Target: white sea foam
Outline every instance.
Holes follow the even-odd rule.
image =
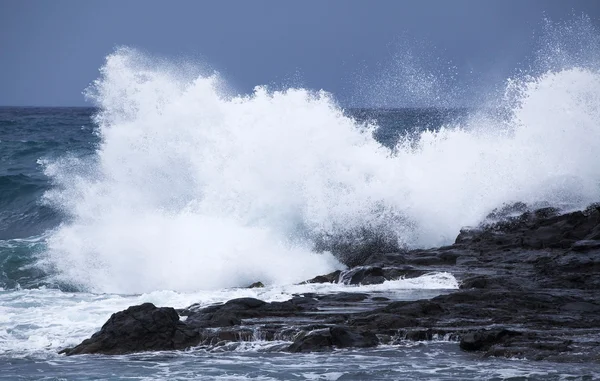
[[[358,286],[347,286],[339,284],[317,284],[274,286],[250,289],[244,288],[225,289],[185,293],[170,291],[158,291],[137,295],[70,293],[44,288],[39,289],[0,291],[0,357],[8,356],[13,357],[28,356],[55,357],[60,349],[77,344],[97,331],[112,314],[133,305],[150,302],[158,306],[169,306],[177,308],[184,308],[193,304],[205,306],[241,297],[252,297],[271,302],[289,300],[294,294],[313,293],[329,294],[342,291],[361,292],[377,292],[381,295],[400,300],[410,300],[423,297],[418,291],[423,290],[430,290],[430,297],[443,290],[458,288],[456,279],[449,274],[434,273],[424,275],[418,278],[386,282],[380,285]]]
[[[126,48],[109,56],[100,77],[89,91],[102,110],[96,118],[102,140],[95,163],[64,160],[47,165],[46,171],[60,187],[47,196],[72,216],[72,221],[61,226],[48,241],[48,258],[65,279],[94,291],[132,293],[165,289],[187,291],[245,285],[258,280],[272,284],[292,283],[342,267],[328,254],[312,253],[311,237],[350,231],[364,227],[390,230],[401,244],[412,246],[432,246],[451,242],[462,226],[477,224],[492,208],[515,201],[581,205],[598,200],[600,173],[600,73],[591,69],[572,68],[509,82],[507,92],[513,106],[508,117],[499,121],[474,114],[463,126],[447,126],[438,131],[424,131],[417,137],[401,141],[392,153],[372,138],[372,128],[348,118],[327,93],[295,89],[272,93],[262,86],[246,97],[223,96],[219,79],[215,75],[187,80],[173,70],[151,65],[151,61]]]

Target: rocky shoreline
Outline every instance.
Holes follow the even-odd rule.
[[[461,349],[484,357],[495,356],[566,362],[600,362],[600,205],[593,205],[582,211],[563,213],[550,207],[529,212],[524,204],[517,204],[491,213],[489,222],[477,228],[463,229],[453,245],[434,249],[390,252],[376,249],[353,261],[351,270],[318,276],[306,282],[315,283],[379,284],[387,280],[416,277],[435,272],[450,272],[460,283],[460,289],[428,299],[413,301],[392,301],[375,293],[301,294],[287,301],[269,303],[253,298],[234,299],[222,304],[203,307],[193,305],[181,310],[144,303],[113,314],[99,332],[75,347],[63,349],[61,353],[72,355],[94,353],[112,355],[146,351],[181,350],[194,347],[233,349],[242,341],[264,340],[280,342],[270,350],[294,352],[328,351],[337,348],[363,348],[406,341],[454,340]],[[263,286],[258,281],[253,287]]]

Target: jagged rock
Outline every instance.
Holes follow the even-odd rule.
[[[376,335],[372,332],[367,331],[365,332],[356,332],[351,330],[347,327],[341,326],[330,327],[331,342],[335,346],[341,348],[346,348],[353,347],[360,348],[373,347],[378,345],[379,341]]]
[[[374,332],[379,332],[388,333],[389,330],[396,330],[400,328],[412,327],[417,325],[417,319],[410,317],[400,316],[392,313],[370,312],[372,313],[367,313],[351,318],[347,323],[352,326],[364,328]]]
[[[404,266],[383,267],[384,276],[386,280],[391,280],[406,279],[415,278],[423,275],[429,272],[429,271],[421,269],[417,269],[412,266],[408,265],[402,265]]]
[[[364,300],[368,298],[368,294],[362,293],[341,292],[334,294],[327,294],[319,297],[319,301],[332,302],[344,303],[351,302],[359,302]]]
[[[358,285],[381,284],[386,280],[384,276],[384,272],[382,268],[379,267],[361,266],[350,270],[346,272],[342,272],[340,276],[340,282],[345,284],[352,285]]]
[[[305,332],[301,333],[288,348],[288,351],[293,353],[306,352],[316,352],[320,351],[331,350],[333,345],[331,335],[329,329],[321,329],[319,330],[315,330],[307,333]]]
[[[301,306],[306,309],[313,309],[316,304],[318,304],[318,300],[314,298],[306,296],[295,296],[289,301],[293,304],[296,305]]]
[[[302,283],[304,284],[321,283],[338,283],[341,271],[337,270],[329,274],[316,276],[316,277],[306,281]]]
[[[583,313],[591,313],[600,312],[600,305],[595,304],[581,301],[576,301],[578,302],[573,302],[567,303],[561,306],[561,309],[567,311],[571,311]]]
[[[373,347],[379,345],[379,340],[375,334],[371,332],[362,332],[354,331],[348,327],[344,326],[335,326],[329,328],[310,331],[301,333],[288,348],[289,351],[294,353],[301,352],[312,352],[330,350],[334,347],[341,348],[347,348],[351,347],[360,348]]]
[[[66,349],[61,352],[68,355],[85,354],[106,354],[110,355],[125,354],[134,352],[184,349],[197,345],[200,339],[198,331],[181,322],[177,313],[173,308],[165,307],[157,307],[150,303],[144,303],[113,314],[110,318],[97,333],[74,348]]]
[[[304,283],[341,283],[349,285],[363,285],[380,284],[389,280],[396,280],[402,278],[412,278],[420,276],[426,273],[427,271],[416,269],[413,266],[405,265],[391,267],[369,266],[359,266],[343,272],[337,272],[323,276],[316,277]],[[444,262],[444,258],[439,260]],[[335,281],[330,281],[334,277]]]
[[[199,328],[224,327],[232,326],[241,324],[242,319],[255,318],[291,316],[301,311],[314,308],[307,300],[295,298],[284,302],[276,302],[268,303],[258,299],[252,298],[240,298],[233,299],[223,304],[215,305],[200,309],[189,313],[186,322],[188,325]]]
[[[485,356],[519,357],[537,360],[600,362],[600,256],[600,205],[594,205],[583,211],[563,214],[551,207],[514,215],[526,206],[518,205],[497,212],[482,226],[462,230],[453,245],[429,249],[394,251],[382,244],[360,261],[360,265],[343,273],[338,271],[311,279],[305,283],[335,283],[341,280],[351,285],[380,283],[386,280],[415,277],[432,272],[450,272],[460,281],[460,290],[440,290],[437,296],[428,300],[406,301],[388,301],[388,294],[343,292],[325,294],[303,294],[286,301],[269,303],[253,298],[242,298],[211,306],[194,305],[182,310],[160,309],[150,305],[137,306],[113,315],[100,332],[73,349],[64,350],[67,354],[90,353],[114,354],[148,350],[179,349],[195,345],[233,349],[239,340],[279,340],[290,343],[278,348],[294,352],[326,351],[337,348],[374,346],[378,343],[393,344],[403,340],[431,340],[442,335],[460,340],[460,347],[467,351],[480,351]],[[184,322],[179,321],[177,312],[188,317]]]
[[[524,203],[520,202],[515,203],[506,205],[495,209],[486,216],[486,219],[491,221],[496,222],[521,215],[529,210],[528,206]]]
[[[426,300],[406,302],[402,301],[390,303],[385,307],[379,310],[386,313],[394,313],[401,316],[418,317],[424,317],[439,316],[445,312],[444,308],[439,304],[435,302]]]
[[[587,251],[600,249],[600,240],[578,240],[580,241],[576,241],[571,247],[571,250],[579,252],[585,252]]]
[[[481,330],[467,333],[463,335],[460,341],[460,348],[466,351],[488,350],[491,346],[499,343],[513,336],[520,335],[520,333],[503,329],[501,330]]]
[[[460,289],[501,289],[509,287],[516,290],[524,288],[523,284],[510,278],[506,276],[480,275],[466,278],[460,283]]]
[[[387,253],[399,251],[398,241],[392,233],[385,230],[385,226],[381,226],[376,229],[375,228],[369,229],[365,228],[338,234],[320,237],[316,240],[315,247],[316,251],[328,251],[335,255],[342,263],[350,267],[365,265],[371,256],[376,253]]]

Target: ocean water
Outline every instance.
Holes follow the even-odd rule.
[[[75,345],[98,330],[112,313],[142,302],[182,308],[197,302],[205,305],[247,295],[272,302],[308,292],[366,291],[398,300],[429,298],[459,288],[452,274],[438,273],[371,286],[297,285],[304,280],[345,267],[336,256],[320,249],[316,242],[360,239],[363,232],[376,232],[401,248],[431,247],[451,243],[463,226],[478,225],[492,209],[515,201],[574,209],[600,200],[600,71],[596,55],[598,35],[585,20],[567,30],[582,36],[586,43],[561,45],[561,33],[550,33],[535,70],[507,79],[501,98],[476,108],[348,109],[339,105],[332,94],[298,88],[275,90],[259,86],[250,95],[232,95],[219,75],[193,75],[124,47],[108,57],[99,77],[85,92],[94,108],[0,108],[0,380],[123,380],[206,379],[223,380],[506,379],[575,380],[600,378],[597,364],[565,364],[482,358],[460,351],[457,344],[444,339],[364,350],[342,350],[326,354],[289,354],[272,351],[273,343],[257,341],[236,344],[227,350],[171,352],[110,357],[57,355],[62,348]],[[242,288],[258,280],[266,284],[264,289]]]

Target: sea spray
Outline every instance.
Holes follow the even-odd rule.
[[[48,261],[58,269],[62,280],[92,291],[134,293],[163,289],[187,291],[245,285],[258,280],[268,283],[291,283],[342,267],[328,252],[318,253],[320,242],[357,236],[356,231],[375,232],[398,247],[427,247],[451,243],[462,226],[478,224],[493,208],[516,201],[571,207],[583,206],[599,199],[600,166],[600,73],[592,66],[548,70],[537,75],[521,76],[508,82],[502,118],[490,117],[475,111],[461,122],[403,139],[391,151],[373,138],[374,125],[359,123],[345,113],[327,93],[294,88],[276,92],[260,86],[250,95],[233,97],[222,94],[222,81],[216,76],[200,76],[189,80],[130,49],[118,49],[107,61],[89,94],[101,109],[96,118],[101,141],[94,161],[56,161],[45,168],[58,186],[46,196],[70,216],[70,220],[57,229],[48,240]]]

